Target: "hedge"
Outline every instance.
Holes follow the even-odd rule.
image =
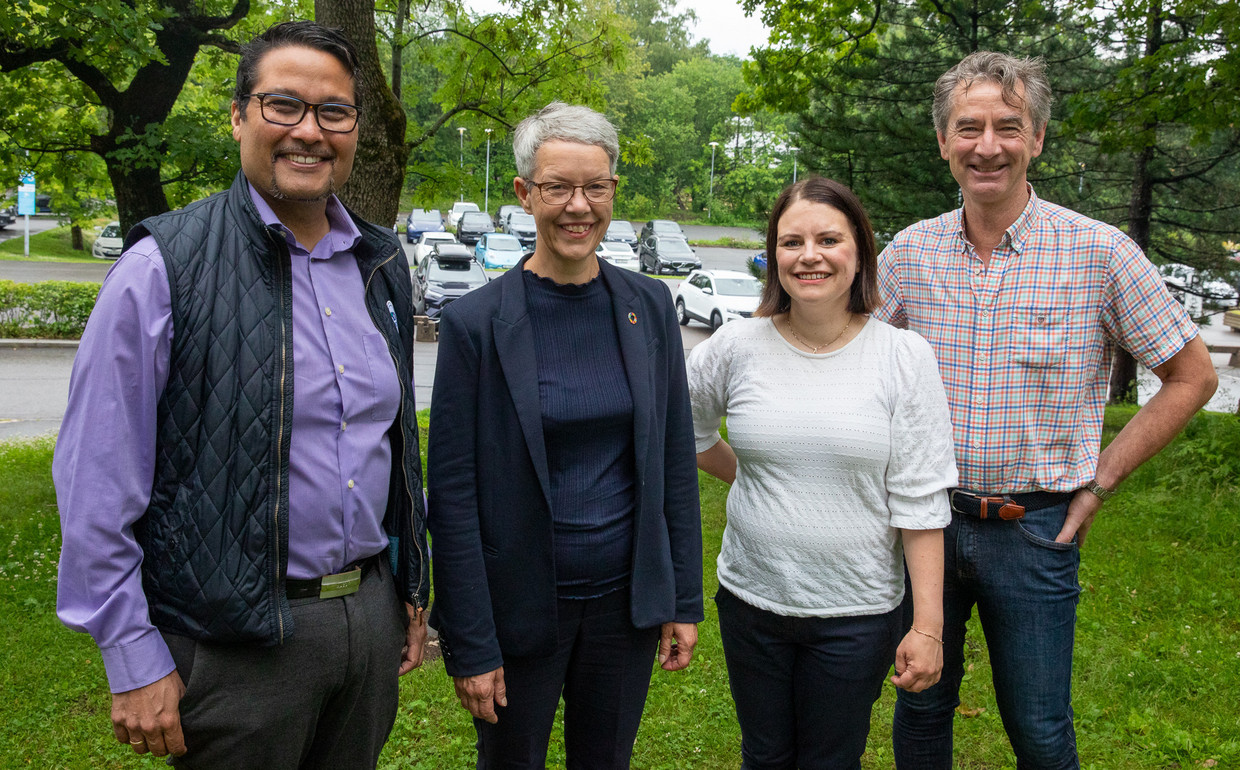
[[[80,338],[96,300],[101,284],[93,282],[48,281],[31,284],[0,280],[0,338],[34,338],[73,339]]]

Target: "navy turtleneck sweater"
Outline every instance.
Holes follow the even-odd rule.
[[[560,598],[582,599],[596,597],[627,586],[631,569],[636,483],[633,437],[633,403],[623,363],[609,289],[601,275],[582,285],[564,285],[522,270],[535,339],[543,429],[549,468],[557,586]]]

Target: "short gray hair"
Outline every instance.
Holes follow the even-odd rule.
[[[1035,133],[1044,129],[1049,121],[1053,96],[1046,74],[1044,61],[1039,57],[1020,59],[998,52],[980,51],[971,54],[950,69],[937,80],[934,91],[933,120],[936,132],[941,135],[945,135],[957,88],[963,85],[966,90],[975,82],[990,82],[1000,86],[1003,101],[1014,108],[1028,106]],[[1017,91],[1017,82],[1024,84],[1024,100]]]
[[[549,140],[559,140],[601,147],[608,155],[611,175],[615,175],[619,152],[619,143],[616,129],[606,117],[591,108],[555,101],[521,121],[515,129],[513,137],[513,148],[518,175],[525,179],[531,179],[534,173],[535,157],[540,145]]]

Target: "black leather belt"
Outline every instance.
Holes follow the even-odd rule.
[[[1065,503],[1070,500],[1074,492],[1062,492],[1040,491],[1021,493],[990,495],[959,489],[950,489],[949,494],[950,505],[953,511],[981,519],[996,518],[1004,520],[1014,520],[1022,518],[1026,512],[1051,507]]]
[[[377,567],[379,560],[387,551],[381,552],[348,565],[342,572],[311,579],[285,579],[286,596],[289,600],[309,598],[327,599],[350,595],[358,591],[364,576],[372,569]]]

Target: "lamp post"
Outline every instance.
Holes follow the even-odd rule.
[[[797,181],[797,157],[796,153],[799,151],[799,147],[794,147],[796,146],[790,148],[793,154],[794,165],[792,181],[794,185]]]
[[[711,164],[709,188],[708,199],[708,221],[711,217],[713,204],[713,179],[715,167],[715,155],[717,147],[719,143],[715,141],[708,142],[712,150],[711,159]]]
[[[484,200],[484,211],[489,213],[489,158],[492,128],[487,128],[485,131],[487,135],[486,164],[486,174]]]
[[[1080,171],[1078,177],[1078,195],[1083,194],[1083,176],[1086,165],[1083,161],[1079,163]]]
[[[460,142],[460,167],[462,178],[460,190],[460,200],[463,201],[463,136],[466,130],[466,127],[458,127],[458,130]]]

